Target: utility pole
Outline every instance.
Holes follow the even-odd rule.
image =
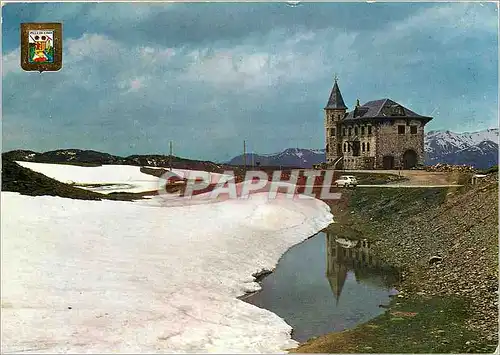
[[[169,170],[172,171],[172,161],[173,145],[171,140],[169,143]]]
[[[244,167],[245,172],[246,170],[246,164],[247,166],[246,159],[246,142],[244,139],[243,144],[243,153]]]
[[[252,163],[252,169],[254,169],[255,165],[255,154],[252,150],[252,161],[251,159]]]

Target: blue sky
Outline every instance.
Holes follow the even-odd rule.
[[[388,97],[421,114],[434,116],[427,130],[446,129],[459,132],[498,127],[498,9],[495,3],[303,3],[295,8],[282,3],[148,3],[25,3],[3,5],[3,79],[3,150],[24,149],[43,151],[61,148],[93,149],[120,155],[154,153],[168,153],[168,140],[173,140],[176,155],[199,159],[224,160],[240,153],[243,139],[247,140],[248,150],[260,153],[273,153],[289,147],[320,148],[324,146],[323,113],[336,72],[345,102],[351,109],[358,98],[363,102]],[[56,73],[25,72],[20,68],[19,29],[21,22],[63,22],[64,42],[63,69]]]

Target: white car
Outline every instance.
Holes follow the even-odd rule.
[[[341,177],[334,182],[335,186],[340,187],[356,187],[358,183],[355,177],[353,176],[339,176]]]

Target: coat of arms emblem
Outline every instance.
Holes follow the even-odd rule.
[[[61,69],[62,65],[62,23],[23,23],[21,26],[21,65],[24,70],[31,71],[57,71]]]
[[[48,30],[34,30],[29,32],[29,57],[28,59],[30,63],[53,63],[54,59],[53,37],[54,31]]]

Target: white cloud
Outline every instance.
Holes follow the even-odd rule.
[[[357,33],[343,34],[333,34],[331,30],[325,30],[317,33],[309,32],[300,33],[291,38],[280,39],[274,33],[260,47],[250,46],[245,44],[213,53],[209,48],[194,51],[189,54],[190,61],[185,78],[191,82],[202,81],[220,88],[231,88],[241,90],[264,90],[275,86],[290,83],[315,81],[327,75],[331,65],[346,57],[346,55],[352,51],[351,47],[356,39]],[[313,39],[326,43],[324,47],[311,44],[311,50],[302,50],[300,45]],[[336,48],[342,48],[343,55],[330,56]]]
[[[123,3],[118,6],[114,6],[112,11],[103,11],[99,3],[88,12],[87,16],[94,20],[105,22],[114,22],[123,23],[126,28],[128,23],[132,24],[138,21],[150,18],[152,16],[169,10],[171,4],[162,2],[157,3],[147,2],[142,3],[138,2],[134,3]],[[107,6],[105,3],[103,6]]]
[[[83,36],[77,39],[69,39],[65,44],[64,62],[71,65],[89,61],[93,63],[100,61],[104,61],[117,60],[117,54],[124,51],[125,48],[115,41],[110,39],[103,35],[89,33],[85,33]]]
[[[495,16],[485,16],[489,9],[484,9],[480,8],[475,3],[454,3],[427,8],[404,20],[389,24],[387,28],[382,31],[376,36],[376,40],[377,44],[391,43],[393,41],[408,38],[417,33],[426,32],[432,35],[436,39],[446,43],[458,38],[465,36],[475,36],[477,31],[493,34],[498,34],[498,23]]]
[[[285,144],[282,131],[288,128],[288,134],[297,134],[293,124],[303,124],[305,117],[320,118],[323,101],[327,99],[334,73],[339,75],[344,98],[349,107],[358,97],[363,101],[389,96],[405,104],[414,103],[416,112],[431,111],[437,106],[427,107],[427,102],[437,99],[442,117],[453,108],[457,87],[470,86],[449,71],[464,65],[483,77],[496,75],[496,59],[486,55],[480,56],[464,44],[461,37],[448,35],[454,31],[455,22],[470,29],[466,35],[492,38],[490,19],[483,19],[469,13],[483,8],[454,4],[426,9],[404,21],[388,24],[386,29],[377,31],[341,32],[334,28],[296,31],[276,30],[258,38],[250,35],[232,47],[223,41],[199,48],[191,46],[155,45],[150,42],[122,42],[102,33],[85,33],[78,38],[66,40],[62,71],[55,73],[24,73],[20,67],[19,48],[3,55],[4,121],[43,120],[45,115],[52,113],[64,130],[74,130],[71,125],[79,125],[81,131],[90,132],[95,125],[101,130],[122,127],[127,114],[131,122],[140,116],[143,128],[132,127],[122,133],[124,140],[133,132],[135,144],[159,134],[160,130],[147,129],[159,124],[174,139],[197,136],[197,141],[210,138],[212,146],[229,148],[222,140],[228,141],[241,134],[259,136],[265,124],[267,137],[277,137],[275,151]],[[23,132],[31,128],[27,122],[22,126],[10,124],[11,129],[24,130],[9,135],[29,137]],[[483,100],[476,100],[473,107],[479,118],[487,109]],[[295,108],[284,117],[272,111],[278,105]],[[483,92],[494,93],[477,81],[474,87],[482,98]],[[469,112],[453,112],[455,122],[467,119]],[[447,45],[446,49],[425,40],[428,36]],[[286,125],[278,136],[271,127]],[[461,17],[471,19],[471,23],[456,22]],[[136,20],[129,20],[132,31]],[[438,118],[439,124],[452,126]],[[34,129],[39,129],[39,124],[31,123]],[[93,131],[85,139],[93,139]],[[48,105],[53,111],[43,111]],[[491,49],[483,43],[481,48]],[[309,136],[317,134],[310,130]],[[28,100],[34,104],[25,105]]]
[[[137,92],[146,87],[149,80],[150,79],[146,76],[140,76],[142,77],[137,77],[122,81],[118,83],[118,87],[124,91],[121,91],[125,94],[136,92]]]
[[[2,56],[2,76],[4,77],[9,74],[12,73],[16,73],[18,74],[23,72],[23,71],[20,65],[21,61],[20,60],[20,48],[16,48],[16,49]]]

